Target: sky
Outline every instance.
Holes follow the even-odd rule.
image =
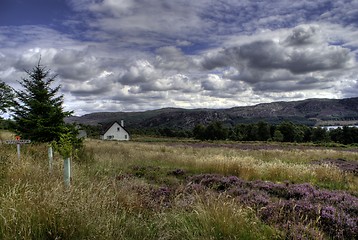
[[[301,0],[137,0],[0,0],[0,79],[16,89],[20,89],[19,81],[27,76],[25,71],[34,68],[41,57],[41,64],[50,70],[51,75],[57,75],[55,84],[60,84],[66,110],[72,110],[78,116],[94,112],[143,111],[169,107],[188,108],[227,108],[279,101],[293,101],[311,98],[341,98],[358,97],[358,0]]]

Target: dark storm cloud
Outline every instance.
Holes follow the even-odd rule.
[[[240,46],[240,49],[237,54],[236,58],[240,60],[245,64],[247,61],[247,65],[252,68],[265,69],[277,69],[284,68],[285,62],[290,59],[287,59],[283,50],[278,44],[272,41],[268,40],[269,41],[257,41],[247,44]]]
[[[90,85],[79,86],[67,85],[62,88],[63,93],[64,92],[68,92],[75,96],[79,97],[84,96],[95,95],[99,95],[99,96],[106,93],[107,92],[111,89],[109,86],[100,86],[100,84],[92,85],[88,84]]]
[[[283,63],[282,68],[288,68],[291,72],[300,74],[301,73],[305,73],[319,71],[342,69],[348,68],[352,61],[353,55],[351,54],[349,49],[342,48],[334,46],[330,46],[325,49],[320,49],[314,50],[308,49],[301,51],[294,51],[288,54],[289,60],[285,63]]]
[[[334,87],[326,84],[322,84],[321,82],[317,82],[316,84],[302,84],[301,82],[293,81],[289,81],[285,80],[287,81],[266,82],[260,82],[254,85],[253,89],[254,91],[263,92],[276,92],[281,93],[294,92],[301,91],[314,88],[318,91],[325,89],[329,89]]]
[[[231,66],[235,65],[237,61],[237,59],[239,48],[232,48],[228,49],[224,49],[217,52],[210,53],[205,55],[204,58],[201,63],[202,67],[207,70],[211,70],[217,68]]]
[[[272,41],[260,41],[240,46],[240,51],[237,58],[247,61],[248,66],[252,68],[263,69],[286,69],[295,74],[299,74],[317,71],[326,70],[345,69],[351,61],[353,56],[350,54],[350,50],[345,48],[334,46],[329,46],[314,48],[285,48],[281,45]]]
[[[207,69],[213,69],[228,66],[232,66],[244,71],[255,71],[287,70],[294,74],[301,74],[318,71],[322,71],[340,69],[344,69],[350,66],[355,57],[349,49],[338,46],[331,46],[327,43],[321,43],[320,37],[315,34],[315,27],[299,27],[294,29],[290,35],[281,43],[273,40],[263,40],[255,41],[235,47],[222,50],[215,54],[207,55],[202,62],[202,66]]]

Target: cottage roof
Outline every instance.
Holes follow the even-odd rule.
[[[119,125],[129,134],[129,131],[124,127],[117,121],[114,121],[110,122],[102,124],[102,128],[101,135],[104,135],[116,122]]]

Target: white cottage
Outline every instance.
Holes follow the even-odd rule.
[[[126,141],[130,140],[130,136],[128,131],[124,128],[124,123],[122,119],[121,124],[120,124],[116,121],[111,124],[105,129],[104,130],[102,136],[101,134],[101,139],[104,140],[122,140]]]

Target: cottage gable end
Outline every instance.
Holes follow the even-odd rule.
[[[130,139],[130,136],[128,131],[116,121],[115,121],[106,129],[101,137],[101,139],[106,140],[122,140],[126,141]]]

